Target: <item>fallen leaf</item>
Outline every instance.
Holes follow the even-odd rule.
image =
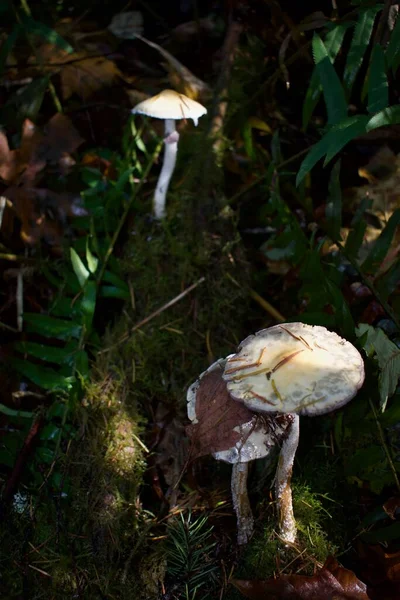
[[[251,411],[242,404],[233,400],[228,392],[226,383],[222,378],[223,369],[219,367],[202,375],[196,394],[196,400],[195,411],[197,423],[191,425],[186,428],[187,435],[191,440],[191,457],[193,458],[228,450],[235,446],[239,442],[244,441],[238,429],[251,423],[250,432],[261,427],[270,436],[271,444],[281,438],[288,424],[287,419],[285,415],[262,416]],[[244,427],[247,432],[249,427]]]
[[[104,57],[91,57],[64,65],[60,73],[62,94],[65,101],[75,93],[85,101],[93,94],[104,87],[112,85],[122,74],[114,62]]]
[[[69,119],[63,115],[57,114],[51,118],[42,131],[33,124],[29,119],[25,120],[22,127],[21,142],[20,147],[10,151],[7,139],[4,133],[0,132],[0,177],[8,183],[16,183],[31,186],[39,173],[45,168],[46,164],[58,165],[62,173],[65,173],[74,161],[68,154],[75,151],[83,141]]]
[[[314,576],[285,575],[267,580],[232,580],[231,583],[245,596],[254,600],[372,600],[366,585],[360,581],[353,572],[342,567],[333,557],[329,557],[322,568]]]
[[[64,238],[67,225],[67,217],[81,216],[87,213],[81,204],[80,196],[65,193],[60,194],[47,189],[11,186],[2,194],[11,201],[16,215],[21,223],[20,235],[25,244],[32,246],[38,243],[42,240],[52,246],[61,246]]]
[[[254,417],[253,413],[240,403],[233,401],[227,390],[226,382],[222,378],[222,369],[216,369],[205,374],[202,378],[196,394],[196,416],[198,423],[186,427],[187,434],[191,438],[193,457],[197,457],[229,449],[240,441],[240,434],[233,429],[250,421]]]

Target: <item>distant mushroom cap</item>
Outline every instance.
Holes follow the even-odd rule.
[[[307,325],[302,323],[285,323],[258,332],[248,337],[241,343],[237,354],[229,356],[226,362],[223,378],[227,383],[228,391],[234,399],[244,403],[250,410],[263,412],[294,413],[311,416],[328,413],[342,406],[354,397],[364,380],[364,365],[361,355],[351,343],[323,327]]]
[[[229,422],[233,422],[238,415],[241,423],[231,428],[236,434],[237,441],[228,447],[211,453],[215,459],[224,461],[233,464],[241,462],[246,462],[267,456],[283,436],[290,423],[284,419],[275,419],[263,418],[248,410],[238,412],[239,407],[235,401],[230,399],[224,384],[223,391],[225,398],[221,401],[225,404],[228,399],[228,407],[220,409],[213,406],[214,401],[219,404],[219,399],[211,396],[207,421],[215,409],[215,422],[213,433],[218,443],[222,439],[227,439],[225,427],[221,417],[221,412]],[[202,386],[208,385],[207,379],[213,374],[214,379],[218,374],[223,384],[222,374],[227,359],[220,359],[214,363],[204,372],[200,376],[197,381],[190,386],[187,393],[187,411],[189,419],[195,424],[199,423],[196,410],[196,400]],[[221,434],[218,430],[218,420],[224,429]],[[229,401],[231,403],[232,415],[229,408]],[[221,393],[220,389],[217,394]]]
[[[192,119],[196,127],[200,117],[207,113],[207,109],[196,101],[189,98],[188,97],[173,90],[167,89],[154,96],[147,99],[141,102],[132,109],[133,114],[139,113],[153,118],[179,120],[182,119]]]

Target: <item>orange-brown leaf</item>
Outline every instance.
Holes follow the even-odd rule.
[[[340,566],[334,558],[329,557],[322,568],[314,576],[284,575],[276,579],[247,581],[248,580],[232,580],[232,584],[246,597],[256,600],[372,600],[365,584],[359,580],[353,572]]]

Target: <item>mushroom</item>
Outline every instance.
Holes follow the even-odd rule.
[[[156,218],[161,219],[165,216],[165,212],[166,196],[170,180],[175,167],[179,136],[175,124],[175,120],[188,119],[192,119],[196,127],[199,118],[207,113],[207,109],[199,103],[176,91],[167,89],[156,95],[141,102],[132,109],[132,114],[142,114],[148,116],[165,120],[165,138],[164,136],[165,149],[162,169],[159,176],[153,202],[153,209]]]
[[[321,326],[312,326],[301,323],[286,323],[262,330],[244,340],[239,346],[238,353],[227,358],[223,376],[230,395],[252,411],[288,415],[292,422],[282,446],[278,462],[275,484],[275,489],[280,525],[280,536],[285,543],[295,542],[297,532],[292,503],[292,494],[290,484],[295,453],[299,442],[299,415],[313,416],[328,413],[344,405],[354,397],[364,381],[364,365],[361,355],[351,343]]]
[[[283,435],[288,423],[285,417],[279,420],[261,417],[233,400],[228,393],[226,384],[222,377],[226,359],[220,359],[210,366],[187,391],[187,415],[193,424],[186,429],[192,441],[192,451],[194,456],[212,454],[215,459],[224,461],[232,464],[231,487],[233,505],[237,518],[237,536],[238,544],[246,544],[252,533],[254,521],[247,493],[247,482],[249,462],[270,455]]]

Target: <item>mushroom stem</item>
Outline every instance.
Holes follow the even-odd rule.
[[[237,531],[238,529],[237,540],[239,545],[246,544],[251,536],[253,531],[254,521],[247,492],[248,462],[238,462],[233,465],[231,481],[231,489],[233,505],[237,518]]]
[[[161,219],[165,217],[166,194],[167,194],[169,183],[175,167],[178,146],[179,134],[176,130],[175,120],[171,119],[165,119],[165,134],[164,141],[165,147],[163,161],[163,165],[159,177],[153,200],[153,206],[154,214],[157,219]]]
[[[291,479],[295,454],[299,443],[299,416],[296,414],[292,414],[293,421],[288,430],[288,435],[283,441],[278,462],[275,485],[275,493],[277,502],[280,528],[279,534],[282,540],[286,543],[295,543],[297,531],[293,510],[292,500]]]

